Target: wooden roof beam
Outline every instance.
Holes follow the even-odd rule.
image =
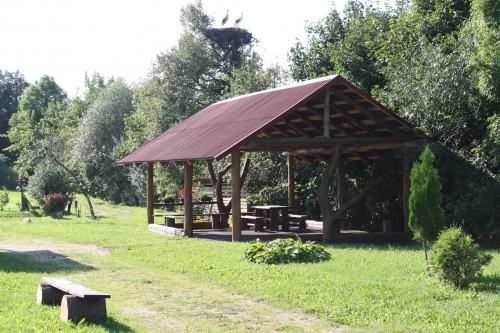
[[[293,115],[300,119],[311,127],[320,134],[323,133],[322,129],[318,127],[310,120],[308,118],[301,115],[297,112]]]
[[[282,130],[276,126],[272,126],[273,129],[277,131],[288,139],[284,139],[287,140],[289,140],[293,138],[286,132]],[[311,161],[305,157],[300,157],[304,162],[308,164],[312,164],[312,161]],[[272,139],[275,140],[280,140],[278,139]]]
[[[285,119],[282,121],[296,132],[301,134],[306,137],[313,137],[310,134],[300,128],[296,126],[291,122]]]
[[[379,117],[374,114],[372,113],[374,112],[369,111],[360,104],[335,87],[331,87],[331,91],[332,91],[338,96],[342,98],[365,115],[370,118],[376,121],[382,126],[397,136],[402,136],[403,134],[391,125],[386,122]]]
[[[269,139],[261,138],[257,138],[242,146],[239,148],[248,150],[265,148],[270,150],[277,149],[284,149],[286,151],[291,149],[312,148],[323,148],[337,144],[348,145],[361,147],[365,147],[365,149],[388,149],[398,147],[404,145],[403,143],[414,141],[420,139],[421,135],[412,135],[396,137],[364,137],[358,138],[354,137],[348,138],[293,138],[287,133],[278,128],[272,127],[287,138],[275,138]]]
[[[346,129],[342,127],[330,122],[330,126],[334,128],[332,129],[336,129],[342,133],[347,136],[352,136],[350,132]],[[322,118],[323,116],[312,107],[306,104],[305,106],[310,112],[319,117]],[[322,131],[321,131],[322,133],[324,132]]]
[[[364,130],[371,135],[375,137],[379,136],[375,131],[371,129],[365,124],[361,121],[358,120],[347,112],[343,110],[338,107],[330,105],[330,108],[344,117],[348,119],[348,120]]]

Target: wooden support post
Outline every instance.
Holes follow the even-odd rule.
[[[231,177],[232,187],[232,241],[234,242],[238,242],[242,240],[241,227],[241,209],[240,186],[240,151],[237,150],[233,152],[231,156],[232,162],[232,173]]]
[[[323,127],[324,137],[326,138],[330,138],[330,90],[328,87],[325,91],[324,104],[324,113],[323,117],[324,123]]]
[[[193,171],[193,165],[186,161],[184,164],[185,173],[184,178],[184,235],[188,237],[193,237],[193,210],[192,195]]]
[[[154,224],[154,206],[153,208],[154,200],[154,193],[153,176],[154,164],[152,163],[148,163],[147,166],[147,186],[146,190],[147,194],[147,218],[148,224]]]
[[[409,207],[410,185],[410,168],[408,156],[405,151],[403,161],[403,201],[404,223],[404,231],[409,234],[409,241],[413,238],[411,231],[408,224],[409,218]]]
[[[287,158],[288,164],[288,204],[291,208],[295,206],[295,194],[294,177],[294,173],[293,156],[289,154]]]
[[[346,185],[345,168],[343,160],[341,159],[337,167],[338,169],[338,209],[339,209],[345,204],[347,200],[346,191]],[[342,230],[346,230],[347,228],[347,224],[345,220],[347,215],[347,211],[340,216],[340,219],[345,221],[340,221],[340,229]]]
[[[60,305],[63,297],[64,296],[69,294],[56,288],[48,284],[40,284],[38,285],[37,296],[37,304],[47,304],[52,305],[56,304]]]

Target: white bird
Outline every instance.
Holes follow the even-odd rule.
[[[224,17],[222,21],[222,25],[223,25],[227,22],[228,18],[228,9],[225,17]]]
[[[240,17],[236,19],[235,24],[235,25],[239,24],[242,20],[243,16],[243,13],[242,12]]]

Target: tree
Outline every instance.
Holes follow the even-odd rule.
[[[74,153],[73,163],[77,165],[92,195],[119,203],[124,202],[125,193],[131,192],[130,183],[127,178],[127,171],[122,168],[115,168],[112,163],[118,159],[119,151],[123,148],[125,140],[124,128],[125,128],[124,118],[132,113],[134,109],[132,104],[133,92],[123,80],[119,79],[106,85],[100,92],[81,119],[73,149]],[[127,202],[132,205],[137,202]]]
[[[427,256],[426,243],[432,243],[437,240],[440,232],[445,226],[445,220],[441,206],[442,202],[441,192],[441,185],[437,171],[433,165],[435,156],[427,145],[420,157],[421,163],[416,163],[412,168],[410,176],[410,190],[409,205],[410,211],[408,224],[414,235],[414,239],[422,242],[424,247],[425,255],[427,262]]]
[[[214,19],[206,14],[200,0],[183,7],[181,14],[181,22],[185,30],[176,45],[166,52],[159,54],[150,71],[147,81],[137,94],[134,100],[138,111],[127,120],[128,149],[130,151],[147,142],[176,124],[207,106],[220,100],[225,93],[231,92],[231,81],[232,73],[241,67],[251,55],[251,45],[253,38],[250,32],[238,27],[219,29],[213,27]]]
[[[36,163],[34,154],[31,149],[35,135],[35,125],[44,117],[47,110],[51,104],[67,105],[68,101],[65,93],[57,84],[53,78],[45,75],[40,80],[29,86],[23,94],[19,102],[19,110],[13,114],[9,121],[10,128],[8,132],[8,137],[11,143],[7,150],[17,152],[19,156],[15,164],[16,164],[19,170],[31,170]]]
[[[10,143],[7,137],[2,137],[1,134],[6,134],[9,128],[9,120],[14,113],[18,111],[19,98],[20,98],[24,91],[29,85],[26,81],[23,74],[18,71],[14,72],[4,71],[0,70],[0,152],[11,144]]]

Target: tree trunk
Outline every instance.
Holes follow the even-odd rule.
[[[232,207],[232,200],[231,198],[227,205],[224,205],[222,193],[222,189],[223,179],[224,175],[232,168],[232,164],[228,165],[225,169],[218,173],[216,177],[215,173],[212,160],[206,160],[207,166],[212,184],[215,190],[217,205],[220,214],[221,213],[230,214]],[[250,162],[250,158],[246,158],[242,173],[240,177],[240,191],[243,186],[246,180],[247,175],[249,171]]]
[[[331,206],[328,196],[328,192],[329,186],[337,169],[342,157],[340,144],[336,144],[333,151],[332,157],[318,189],[318,198],[322,215],[323,227],[323,243],[333,243],[335,236],[340,234],[340,225],[338,220],[340,216],[357,203],[373,190],[377,186],[382,183],[385,179],[384,177],[379,177],[367,186],[356,196],[340,207],[335,212]]]

